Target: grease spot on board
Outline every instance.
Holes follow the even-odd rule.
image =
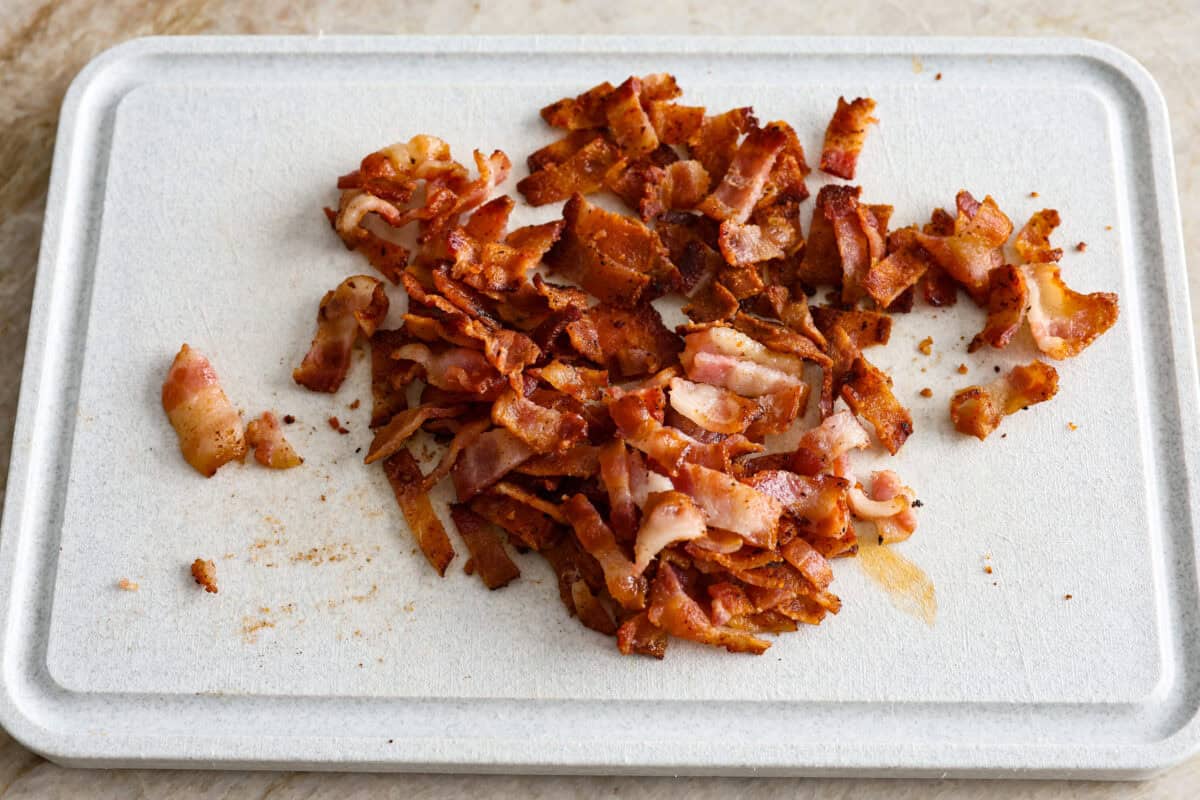
[[[876,544],[866,537],[860,541],[860,548],[856,558],[864,573],[877,585],[884,589],[892,605],[899,610],[932,626],[937,616],[937,604],[935,587],[928,575],[917,565],[897,552],[894,547]]]

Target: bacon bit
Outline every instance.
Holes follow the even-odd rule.
[[[491,415],[494,423],[507,429],[536,453],[548,453],[567,449],[587,434],[587,421],[577,414],[544,407],[516,393],[510,386],[493,404]]]
[[[918,347],[919,351],[924,355],[928,356],[932,353],[933,338],[927,336],[919,342]]]
[[[127,578],[121,578],[117,583],[118,588],[124,591],[137,592],[140,587],[138,583],[132,581]]]
[[[763,194],[768,177],[778,154],[789,141],[786,132],[778,126],[770,126],[751,130],[738,148],[720,184],[696,208],[713,219],[738,223],[745,223]]]
[[[1014,246],[1021,258],[1027,263],[1041,263],[1061,260],[1062,248],[1050,248],[1049,235],[1061,224],[1060,216],[1055,209],[1043,209],[1033,215],[1023,228],[1018,232]]]
[[[938,81],[942,80],[943,76],[942,72],[937,72],[935,76],[935,80]]]
[[[983,571],[987,574],[993,574],[993,569],[991,565],[985,565]]]
[[[368,276],[358,275],[346,279],[335,289],[325,294],[320,303],[317,331],[311,347],[300,366],[293,373],[294,381],[313,391],[336,393],[349,369],[351,351],[360,334],[368,338],[374,334],[377,326],[387,314],[388,298],[382,283]]]
[[[1120,314],[1117,294],[1098,292],[1085,295],[1072,290],[1063,282],[1059,266],[1053,263],[1023,265],[1021,269],[1028,285],[1029,303],[1026,314],[1034,340],[1040,350],[1055,359],[1065,359],[1077,355],[1114,324]]]
[[[1063,598],[1065,599],[1063,600],[1070,600],[1074,597],[1073,596],[1072,594],[1064,594]]]
[[[435,513],[428,495],[423,489],[424,477],[415,459],[408,450],[402,449],[384,460],[384,472],[391,486],[399,506],[422,552],[439,576],[444,576],[447,567],[456,553],[440,520]]]
[[[181,452],[185,460],[205,477],[212,477],[221,466],[232,461],[243,461],[247,451],[240,415],[230,402],[221,387],[216,373],[208,359],[184,343],[175,358],[162,385],[161,400],[163,408],[178,437]]]
[[[645,572],[651,561],[666,547],[675,542],[695,540],[704,536],[707,529],[705,517],[689,496],[673,491],[650,494],[643,510],[643,521],[638,531],[634,548],[635,556],[635,572],[639,575]]]
[[[202,586],[207,593],[218,593],[218,588],[216,576],[216,567],[214,561],[197,558],[191,565],[191,573],[194,580],[198,585]]]
[[[1087,243],[1083,241],[1080,241],[1075,248],[1078,252],[1082,252],[1086,251],[1087,247]]]
[[[987,344],[999,349],[1005,348],[1024,322],[1029,299],[1028,285],[1022,271],[1010,265],[1005,265],[992,271],[989,279],[990,287],[987,305],[988,315],[984,329],[974,337],[968,347],[969,354],[975,352]]]
[[[490,590],[501,588],[520,576],[520,570],[505,550],[498,535],[485,520],[464,505],[451,505],[451,516],[471,555],[471,561],[484,584]]]
[[[572,343],[581,354],[604,365],[611,376],[619,378],[633,378],[657,372],[674,361],[682,348],[679,337],[664,325],[658,311],[648,304],[628,309],[602,303],[589,309],[582,319],[567,325],[567,332]]]
[[[1014,367],[1009,373],[984,386],[972,386],[957,392],[951,400],[950,409],[951,418],[957,430],[962,433],[975,436],[982,440],[998,427],[1003,417],[1033,405],[1050,399],[1058,390],[1058,375],[1054,368],[1042,361],[1034,361],[1027,365]]]
[[[621,550],[611,530],[603,521],[596,510],[583,494],[576,494],[562,506],[562,512],[572,526],[583,549],[599,562],[604,572],[606,585],[613,598],[625,608],[631,610],[642,610],[645,606],[646,584],[631,560]]]
[[[1031,191],[1029,196],[1032,198],[1036,198],[1039,197],[1039,193],[1036,191]]]
[[[289,414],[283,417],[283,423],[289,425],[296,423],[296,419],[293,415]]]
[[[664,563],[660,568],[652,586],[648,620],[671,635],[707,644],[725,647],[729,652],[745,652],[760,654],[771,645],[767,642],[745,633],[715,626],[697,603],[686,594],[676,569],[669,563]]]
[[[706,116],[697,130],[686,140],[687,148],[692,157],[700,161],[713,181],[722,181],[738,149],[738,141],[742,134],[756,127],[757,123],[750,107],[733,109],[717,116]]]
[[[919,392],[922,397],[930,398],[934,395],[930,387],[926,387],[922,389]]]
[[[879,122],[872,114],[876,104],[872,98],[857,98],[848,104],[843,97],[839,97],[837,107],[826,130],[820,165],[822,171],[846,180],[854,179],[858,157],[865,141],[867,125]]]
[[[1069,430],[1074,431],[1078,429],[1078,427],[1075,423],[1071,422],[1067,422],[1067,426]]]
[[[517,189],[532,206],[539,206],[564,200],[576,194],[585,195],[599,190],[605,186],[605,176],[620,158],[620,149],[602,136],[597,136],[561,163],[552,163],[531,174],[517,183]]]
[[[709,525],[739,534],[750,544],[769,550],[776,546],[780,518],[784,509],[779,501],[719,471],[696,464],[684,463],[672,478],[676,490],[691,497],[703,512]]]
[[[961,364],[957,367],[956,371],[960,374],[964,375],[968,373],[968,368],[966,364]]]
[[[273,412],[267,411],[261,414],[259,418],[250,422],[246,431],[246,440],[249,447],[254,448],[254,457],[257,462],[272,469],[288,469],[304,463],[283,435],[277,418]]]
[[[954,221],[953,231],[949,234],[920,232],[913,234],[915,240],[941,269],[966,289],[977,303],[986,302],[990,271],[1004,262],[1003,247],[1012,232],[1012,223],[999,209],[989,195],[980,203],[965,190],[958,193],[956,200],[958,214]]]

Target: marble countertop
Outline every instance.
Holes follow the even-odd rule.
[[[250,33],[641,33],[969,35],[1064,35],[1093,37],[1119,46],[1143,62],[1163,87],[1171,113],[1195,322],[1200,312],[1200,141],[1200,88],[1194,77],[1200,70],[1200,12],[1192,0],[1077,0],[944,3],[940,0],[842,0],[834,13],[810,10],[795,0],[773,0],[752,5],[728,0],[578,0],[569,3],[546,0],[265,0],[251,4],[217,0],[105,0],[8,0],[0,26],[0,235],[0,425],[0,495],[4,487],[57,113],[68,82],[92,55],[122,40],[145,34]],[[366,775],[126,770],[92,771],[63,769],[33,754],[0,731],[0,797],[346,798],[481,795],[491,797],[617,796],[653,798],[790,797],[923,798],[927,797],[1034,798],[1195,797],[1200,790],[1200,757],[1151,781],[1140,783],[916,781],[615,778],[510,776]]]

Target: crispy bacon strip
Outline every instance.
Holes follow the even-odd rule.
[[[257,462],[272,469],[288,469],[301,465],[303,461],[283,435],[279,420],[273,412],[265,411],[259,417],[248,424],[245,435],[248,446],[254,449],[254,457]]]
[[[508,555],[498,535],[484,519],[463,505],[455,504],[450,509],[451,517],[460,535],[466,544],[475,570],[489,591],[501,588],[520,576],[520,570]]]
[[[1035,360],[1029,364],[1015,367],[1003,376],[984,386],[970,386],[956,393],[950,402],[950,413],[953,424],[959,432],[977,437],[982,440],[998,427],[1004,417],[1035,404],[1048,400],[1056,394],[1058,385],[1058,375],[1053,367],[1041,361]]]
[[[617,537],[624,542],[632,541],[637,531],[638,513],[632,491],[631,458],[624,441],[614,438],[599,449],[599,473],[601,482],[608,496],[609,504],[609,520]]]
[[[718,186],[698,206],[699,210],[711,218],[738,223],[745,223],[764,192],[767,180],[778,154],[788,143],[788,135],[780,126],[768,125],[767,127],[752,129],[739,146],[733,159]]]
[[[642,574],[657,555],[666,547],[675,542],[694,540],[705,536],[707,530],[705,517],[689,496],[675,491],[649,494],[641,526],[638,530],[634,547],[635,557],[634,567],[636,574]]]
[[[832,569],[826,558],[802,538],[796,537],[780,548],[782,555],[803,577],[819,590],[827,590],[833,579]]]
[[[968,352],[975,352],[987,344],[998,349],[1005,348],[1023,324],[1029,302],[1029,292],[1024,273],[1013,265],[1005,265],[992,271],[989,279],[990,285],[987,308],[988,314],[984,329],[974,337],[968,347]]]
[[[1025,278],[1029,294],[1027,314],[1031,332],[1039,349],[1052,358],[1063,359],[1077,355],[1116,323],[1119,313],[1119,302],[1116,293],[1097,292],[1085,295],[1071,290],[1062,279],[1059,265],[1052,262],[1024,265],[1020,268]]]
[[[662,563],[659,568],[651,589],[650,604],[647,615],[650,622],[674,636],[711,645],[725,647],[728,651],[760,654],[770,647],[769,643],[746,633],[715,626],[698,603],[685,592],[678,573],[670,563]]]
[[[989,195],[981,204],[965,189],[956,196],[957,213],[953,233],[946,235],[929,234],[924,231],[912,234],[916,241],[939,267],[966,289],[979,304],[986,302],[990,271],[1004,263],[1003,247],[1012,233],[1012,223],[1000,210]]]
[[[610,594],[623,607],[630,610],[642,610],[645,606],[646,584],[630,560],[620,548],[611,530],[604,522],[588,499],[583,494],[576,494],[563,504],[562,511],[570,522],[583,549],[598,560],[604,572],[606,585]]]
[[[184,343],[173,361],[162,387],[161,399],[164,410],[177,434],[182,455],[188,463],[205,477],[211,477],[223,465],[233,460],[242,461],[248,451],[240,416],[223,391],[215,371],[206,357]]]
[[[692,498],[704,513],[709,525],[739,534],[750,544],[767,549],[774,549],[776,543],[780,517],[785,509],[779,501],[724,473],[696,464],[684,463],[672,478],[676,489]]]
[[[839,97],[837,107],[826,130],[820,164],[820,170],[846,180],[854,179],[858,158],[866,138],[867,125],[879,122],[872,114],[876,104],[872,98],[857,98],[848,104],[843,97]]]
[[[1043,209],[1033,215],[1024,227],[1018,232],[1014,245],[1022,260],[1027,263],[1039,263],[1056,262],[1061,259],[1063,252],[1061,248],[1051,248],[1049,238],[1054,229],[1058,227],[1061,221],[1058,212],[1053,209]]]
[[[318,314],[318,327],[310,349],[300,366],[293,373],[294,381],[313,391],[336,393],[349,369],[351,351],[360,333],[369,339],[387,314],[388,298],[382,282],[368,276],[358,275],[348,278],[322,298]]]
[[[459,501],[464,502],[495,483],[506,474],[533,456],[535,451],[505,427],[491,429],[482,434],[463,450],[451,471],[451,476]]]
[[[587,434],[587,422],[577,414],[545,407],[517,394],[510,386],[492,405],[492,421],[499,426],[503,426],[537,453],[547,453],[565,450]]]
[[[423,489],[424,477],[415,459],[407,449],[401,449],[384,462],[384,472],[392,488],[402,512],[420,548],[433,568],[438,572],[439,576],[444,576],[446,568],[455,555],[454,549],[440,520],[434,511],[428,495]]]

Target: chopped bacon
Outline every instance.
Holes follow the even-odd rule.
[[[694,381],[721,386],[746,397],[756,397],[802,386],[803,360],[791,354],[773,351],[746,335],[732,328],[712,327],[685,336],[685,348],[680,358],[689,378]]]
[[[1059,266],[1053,262],[1025,265],[1021,267],[1028,289],[1027,317],[1033,337],[1039,349],[1052,358],[1063,359],[1077,355],[1116,323],[1119,313],[1119,303],[1116,293],[1098,292],[1085,295],[1072,290],[1064,284]]]
[[[798,537],[793,539],[781,548],[781,553],[788,562],[802,575],[819,590],[826,590],[833,580],[832,570],[827,560],[805,540]]]
[[[610,375],[619,378],[632,378],[654,373],[673,362],[682,348],[679,337],[664,325],[658,311],[649,304],[627,309],[602,303],[589,309],[581,320],[568,324],[567,330],[572,342],[594,341],[594,348],[589,344],[586,351],[576,344],[581,353],[605,365]]]
[[[721,223],[719,242],[721,254],[729,265],[747,266],[774,259],[783,258],[786,254],[783,248],[768,238],[763,228],[757,225],[740,223],[730,220]]]
[[[691,295],[689,303],[683,307],[683,312],[696,323],[721,321],[729,318],[738,312],[740,306],[738,300],[727,288],[717,281],[710,281],[701,289]],[[722,256],[714,253],[715,258],[720,261]]]
[[[713,625],[724,626],[733,618],[755,613],[755,607],[741,586],[725,581],[711,584],[705,588],[710,598],[710,615]]]
[[[407,408],[406,387],[415,374],[413,365],[393,358],[392,353],[409,341],[406,331],[377,329],[370,338],[371,356],[371,388],[373,401],[370,424],[372,428],[385,424],[396,412]]]
[[[298,466],[304,462],[298,455],[284,436],[277,417],[272,411],[266,411],[248,424],[245,436],[247,445],[253,449],[256,462],[273,469],[287,469]]]
[[[754,128],[756,124],[751,107],[735,108],[718,116],[705,116],[699,127],[687,140],[686,144],[691,157],[699,160],[714,181],[721,181],[738,151],[738,141],[743,133]]]
[[[1027,365],[1018,366],[985,386],[970,386],[956,393],[950,402],[950,415],[955,428],[962,433],[975,436],[982,440],[998,427],[1004,417],[1032,405],[1048,400],[1056,394],[1058,385],[1058,375],[1055,369],[1044,362],[1036,360]]]
[[[540,113],[543,120],[550,126],[572,130],[596,128],[606,124],[605,103],[615,87],[606,81],[573,98],[563,98],[543,108]]]
[[[476,495],[469,503],[470,509],[488,521],[504,530],[523,547],[540,551],[551,547],[559,537],[555,522],[539,510],[509,496],[496,494],[490,491]]]
[[[853,449],[862,449],[869,446],[869,436],[852,412],[840,411],[824,418],[819,425],[808,430],[801,436],[792,460],[792,468],[804,475],[816,475],[830,470],[836,460]]]
[[[847,493],[848,481],[832,475],[806,476],[784,470],[773,470],[768,469],[758,471],[743,479],[747,484],[780,502],[802,532],[807,536],[823,538],[839,538],[849,522]]]
[[[634,547],[635,557],[635,572],[640,575],[646,570],[652,560],[666,547],[675,542],[695,540],[705,536],[707,530],[705,517],[689,496],[675,491],[649,494],[643,514],[642,524],[638,530]]]
[[[509,472],[533,456],[536,452],[506,428],[493,428],[482,434],[463,450],[451,471],[451,475],[459,502],[466,501],[494,484]]]
[[[826,130],[820,164],[821,171],[846,180],[854,179],[858,158],[866,138],[867,126],[879,120],[872,116],[876,104],[872,98],[857,98],[848,104],[843,97],[839,97],[837,107]]]
[[[635,77],[630,77],[605,98],[605,114],[609,129],[617,143],[627,155],[634,157],[650,153],[660,145],[657,135],[641,101],[642,81]]]
[[[368,276],[357,275],[346,279],[335,289],[325,294],[319,306],[317,331],[311,346],[302,363],[293,373],[294,381],[313,391],[336,393],[349,369],[351,351],[360,334],[369,339],[387,314],[388,298],[382,282]]]
[[[904,294],[921,280],[930,267],[930,261],[924,250],[915,242],[915,228],[905,228],[889,234],[887,241],[887,256],[872,263],[861,281],[862,288],[882,308],[889,308]]]
[[[422,366],[422,377],[429,384],[448,391],[488,395],[505,380],[489,363],[480,351],[462,347],[452,347],[436,353],[424,344],[408,344],[396,349],[392,358],[409,360]]]
[[[758,319],[740,311],[732,320],[733,327],[771,350],[796,356],[804,360],[823,365],[829,363],[829,357],[823,352],[824,336],[816,331],[815,327],[810,330],[820,338],[821,345],[807,334],[802,333],[791,327],[787,327],[769,321]],[[803,312],[810,326],[813,320],[805,303]]]
[[[473,213],[464,226],[465,233],[472,238],[485,242],[495,242],[503,240],[510,216],[515,204],[512,198],[505,194],[479,206]]]
[[[223,465],[233,460],[242,461],[248,451],[240,416],[223,391],[215,371],[206,357],[185,343],[175,357],[162,386],[161,403],[178,437],[181,452],[185,460],[205,477],[211,477]]]
[[[613,635],[616,631],[616,626],[608,610],[595,594],[604,587],[603,573],[594,559],[582,551],[574,540],[564,537],[552,546],[542,551],[557,576],[560,596],[569,613],[577,616],[585,626],[606,635]]]
[[[587,423],[580,415],[548,408],[519,395],[510,387],[493,403],[492,418],[495,424],[506,428],[536,453],[547,453],[564,450],[585,436],[587,432]]]
[[[617,630],[618,649],[623,655],[638,654],[651,656],[660,660],[664,657],[668,639],[667,633],[649,621],[647,613],[643,611],[626,619]]]
[[[586,478],[596,475],[600,469],[600,447],[586,443],[577,443],[564,450],[535,456],[516,468],[518,472],[527,475],[547,477],[552,476],[562,476]]]
[[[709,196],[698,205],[699,210],[715,219],[744,224],[762,196],[769,175],[778,154],[788,142],[787,134],[780,126],[768,125],[767,127],[752,129],[741,143],[721,181]]]
[[[1003,247],[1012,233],[1012,223],[1000,210],[989,195],[980,203],[965,190],[956,195],[957,212],[953,232],[948,235],[929,234],[924,231],[912,234],[916,241],[939,267],[966,289],[977,303],[986,302],[990,271],[1004,263]]]
[[[697,132],[703,123],[705,116],[705,107],[685,106],[665,100],[657,100],[650,103],[648,110],[649,119],[659,141],[669,145],[682,145]]]
[[[489,591],[501,588],[520,576],[520,570],[510,558],[497,534],[484,519],[464,505],[451,505],[451,517],[460,535],[466,544],[475,570]]]
[[[697,383],[679,378],[673,378],[670,383],[669,399],[672,407],[682,415],[706,430],[724,434],[742,433],[763,414],[763,410],[758,403],[721,387]]]
[[[987,344],[998,349],[1006,347],[1024,322],[1029,301],[1029,290],[1024,273],[1019,269],[1010,265],[1004,265],[993,270],[990,275],[987,308],[988,315],[984,329],[974,337],[968,347],[968,352],[975,352]]]
[[[650,622],[672,635],[706,644],[725,647],[729,652],[744,652],[760,654],[770,647],[769,643],[746,633],[715,626],[698,603],[685,592],[678,573],[670,563],[662,563],[651,587],[650,604],[647,615]]]
[[[1049,238],[1054,229],[1060,225],[1060,216],[1055,209],[1043,209],[1033,215],[1024,227],[1018,232],[1014,245],[1022,260],[1027,263],[1042,263],[1059,261],[1063,253],[1062,248],[1051,248]]]
[[[856,487],[849,491],[850,508],[858,518],[871,521],[875,524],[880,544],[890,544],[906,540],[916,530],[917,518],[912,506],[916,494],[910,487],[904,486],[898,475],[890,470],[872,472],[872,483],[869,496]]]
[[[384,472],[392,488],[402,512],[420,548],[439,575],[443,575],[455,552],[441,522],[434,511],[428,495],[423,488],[424,477],[415,459],[407,449],[401,449],[384,462]]]
[[[625,444],[619,439],[613,439],[601,448],[599,454],[599,473],[601,482],[608,496],[610,513],[610,522],[616,535],[621,541],[628,542],[633,540],[637,529],[637,508],[632,491],[632,460]]]
[[[773,121],[768,126],[782,131],[785,137],[785,144],[778,154],[767,181],[758,207],[780,205],[802,201],[810,195],[804,180],[810,172],[802,146],[796,133],[792,127],[783,121]]]
[[[690,496],[704,512],[709,525],[742,535],[749,544],[768,549],[775,547],[780,517],[785,509],[779,501],[724,473],[696,464],[684,463],[672,478],[676,489]]]
[[[728,453],[720,443],[706,444],[690,437],[673,427],[662,424],[650,411],[643,396],[636,393],[629,393],[610,401],[609,412],[622,438],[629,444],[647,455],[669,474],[675,474],[684,462],[691,461],[722,469],[728,465]]]
[[[496,495],[506,497],[528,506],[540,512],[559,524],[568,524],[566,519],[558,506],[513,483],[506,481],[499,481],[491,487],[490,492]]]
[[[462,451],[477,439],[485,431],[492,425],[490,419],[485,417],[475,420],[463,422],[452,438],[436,467],[425,477],[424,488],[427,492],[448,475],[453,467]]]
[[[710,176],[698,160],[685,160],[672,163],[664,167],[653,167],[647,170],[646,180],[636,208],[643,220],[654,219],[669,211],[694,208],[704,198],[710,187]]]
[[[893,456],[913,432],[911,413],[899,403],[892,392],[889,379],[885,374],[860,355],[853,362],[841,388],[841,395],[853,412],[871,423],[880,442]]]
[[[369,464],[388,457],[400,450],[411,436],[428,420],[459,416],[463,408],[459,406],[442,407],[427,404],[399,412],[392,417],[388,424],[378,429],[364,459],[364,463]]]
[[[584,402],[597,401],[609,383],[607,371],[592,369],[555,360],[541,367],[529,370],[529,374],[543,381],[555,389]]]
[[[603,188],[606,174],[621,158],[618,146],[599,135],[560,163],[550,163],[519,181],[516,188],[531,205],[539,206],[562,201],[576,194],[588,194]]]
[[[633,563],[620,548],[611,530],[604,522],[592,504],[581,494],[576,494],[563,504],[562,511],[570,522],[583,549],[599,561],[604,572],[606,585],[611,596],[626,609],[639,610],[645,607],[646,585]]]
[[[845,332],[853,347],[859,350],[876,345],[885,345],[889,342],[892,325],[892,318],[880,312],[857,309],[845,311],[826,306],[817,306],[812,309],[812,316],[816,325],[826,337],[830,337],[832,329],[836,327]]]
[[[566,136],[543,147],[531,154],[527,159],[527,165],[531,174],[554,164],[560,164],[597,138],[603,138],[603,132],[595,128],[570,131]]]

